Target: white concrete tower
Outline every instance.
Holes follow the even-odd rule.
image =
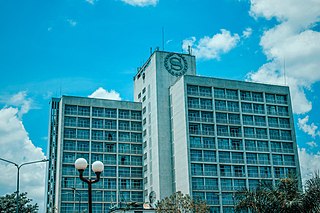
[[[183,75],[196,75],[195,57],[189,54],[183,54],[160,51],[155,51],[141,68],[139,68],[138,72],[134,78],[134,100],[142,103],[143,134],[144,160],[144,185],[145,189],[144,194],[146,201],[149,201],[149,193],[153,190],[156,194],[156,199],[161,199],[172,194],[173,190],[172,154],[171,131],[169,87],[174,84],[179,77]]]

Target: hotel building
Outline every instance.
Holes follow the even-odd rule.
[[[59,99],[52,99],[50,114],[48,155],[50,162],[47,178],[47,212],[51,212],[54,208],[61,212],[72,212],[87,208],[86,186],[80,180],[73,164],[78,157],[85,157],[90,164],[96,160],[102,161],[105,166],[101,181],[93,185],[93,212],[108,212],[110,207],[130,202],[148,202],[150,193],[158,200],[178,191],[189,194],[196,200],[205,200],[211,207],[211,212],[233,212],[234,196],[236,191],[245,187],[250,188],[256,187],[260,182],[275,184],[278,179],[292,173],[300,174],[289,87],[196,76],[195,56],[161,51],[155,51],[138,71],[134,78],[134,102],[118,101],[64,96]],[[95,176],[87,168],[87,176]],[[81,201],[79,206],[79,194],[81,194]]]

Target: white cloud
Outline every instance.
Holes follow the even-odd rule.
[[[94,5],[96,1],[97,0],[86,0],[86,2],[92,5]]]
[[[318,147],[318,146],[314,141],[310,141],[310,142],[305,143],[310,146],[312,148]]]
[[[298,125],[300,130],[301,128],[301,130],[314,138],[317,136],[320,136],[320,131],[318,129],[318,125],[317,127],[314,123],[308,124],[309,118],[309,116],[305,116],[305,117],[301,119],[302,118],[298,118]]]
[[[242,37],[247,38],[249,38],[252,34],[253,31],[251,27],[250,29],[249,27],[245,29],[242,33]]]
[[[200,39],[196,45],[196,38],[192,37],[188,39],[183,40],[183,42],[182,47],[184,51],[188,51],[189,45],[192,49],[192,53],[198,57],[196,58],[211,59],[220,59],[220,55],[221,55],[228,52],[236,46],[240,39],[239,35],[235,34],[231,35],[230,31],[224,30],[226,29],[221,29],[221,33],[216,34],[211,37],[206,36]]]
[[[5,105],[10,105],[19,108],[17,115],[18,115],[21,119],[24,114],[28,113],[31,108],[34,108],[34,106],[33,102],[31,98],[27,98],[27,93],[26,91],[22,91],[18,93],[13,95],[14,96],[6,97],[1,99],[0,102],[7,104]]]
[[[67,21],[70,25],[70,26],[74,27],[78,24],[77,23],[75,20],[71,19],[67,19]]]
[[[12,161],[18,164],[31,161],[40,160],[45,158],[41,148],[35,147],[30,139],[21,119],[21,115],[27,113],[30,108],[28,106],[32,101],[26,97],[26,92],[21,92],[11,97],[6,106],[0,110],[0,157]],[[28,197],[29,197],[40,206],[40,212],[43,212],[44,196],[44,190],[46,167],[45,163],[39,163],[41,164],[26,165],[21,168],[20,173],[20,192],[28,192]],[[0,161],[0,170],[3,175],[0,180],[0,194],[12,193],[16,191],[16,181],[17,170],[14,165]]]
[[[251,0],[251,6],[250,13],[253,17],[257,18],[261,17],[267,19],[276,18],[279,22],[279,24],[270,29],[265,31],[262,36],[260,42],[264,53],[267,57],[269,62],[260,67],[258,71],[249,73],[248,80],[259,82],[274,83],[283,85],[285,81],[283,76],[286,76],[286,83],[290,86],[293,103],[293,109],[295,113],[300,114],[306,113],[312,109],[312,104],[307,98],[305,92],[310,89],[314,83],[320,81],[320,73],[317,68],[320,67],[320,60],[318,60],[320,53],[320,33],[311,29],[313,25],[319,21],[320,13],[320,6],[319,2],[312,0],[301,1],[299,0],[285,0],[281,1],[275,0]],[[284,66],[286,71],[284,74]]]
[[[120,94],[114,90],[110,90],[110,92],[106,90],[101,87],[100,87],[90,95],[87,97],[92,98],[108,99],[113,100],[121,100]]]
[[[313,153],[308,153],[306,149],[304,148],[299,148],[298,151],[300,164],[301,174],[302,179],[303,183],[307,180],[311,178],[313,178],[312,177],[316,171],[320,171],[320,153],[312,154]]]
[[[145,7],[146,6],[156,6],[158,2],[158,0],[120,0],[123,2],[133,6]]]

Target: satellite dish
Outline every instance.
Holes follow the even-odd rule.
[[[149,200],[150,204],[153,204],[156,200],[156,192],[155,191],[151,191],[149,195]]]
[[[144,209],[151,209],[150,205],[148,203],[144,203],[143,206]]]

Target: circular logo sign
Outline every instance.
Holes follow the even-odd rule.
[[[180,76],[186,73],[187,69],[188,69],[188,65],[186,60],[182,55],[174,53],[171,53],[166,56],[164,61],[164,65],[167,71],[174,76]]]

